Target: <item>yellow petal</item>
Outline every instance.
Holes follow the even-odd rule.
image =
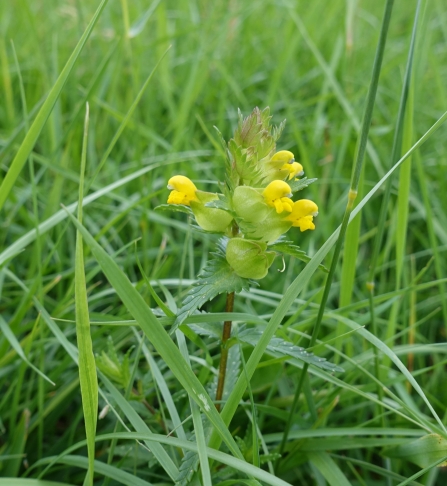
[[[271,159],[272,162],[282,162],[285,164],[291,164],[295,161],[294,154],[291,152],[286,150],[282,150],[274,154],[272,158]]]
[[[169,179],[168,184],[168,188],[172,190],[168,198],[168,204],[183,204],[189,206],[191,201],[198,201],[196,194],[197,189],[193,182],[188,178],[184,176],[180,175],[176,175]]]
[[[301,231],[312,230],[316,228],[313,222],[313,217],[318,214],[318,207],[314,202],[309,200],[304,199],[295,202],[292,209],[291,213],[284,220],[291,221],[293,226],[299,227]]]
[[[284,205],[284,201],[288,201],[288,198],[292,195],[290,186],[283,181],[275,180],[270,183],[264,190],[262,194],[263,194],[266,203],[271,207],[275,207],[277,213],[279,214],[285,210]]]

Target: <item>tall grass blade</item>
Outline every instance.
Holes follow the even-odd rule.
[[[387,0],[381,27],[380,35],[375,57],[373,69],[362,124],[353,170],[350,189],[348,195],[348,199],[340,230],[332,259],[328,277],[325,284],[323,295],[309,345],[311,347],[315,344],[322,322],[325,309],[342,246],[352,211],[354,203],[358,193],[358,189],[368,137],[382,63],[384,53],[394,0]],[[286,427],[283,440],[280,447],[280,453],[283,452],[289,431],[291,427],[295,410],[308,367],[307,363],[305,364],[298,384]]]
[[[38,113],[9,168],[7,173],[0,186],[0,210],[1,210],[24,165],[36,142],[45,124],[55,105],[76,61],[84,47],[97,21],[108,1],[109,0],[102,0],[99,6],[63,69],[57,80],[53,86]]]
[[[287,312],[325,257],[334,246],[340,233],[341,228],[339,226],[312,258],[311,260],[291,284],[278,305],[269,321],[268,325],[251,355],[247,363],[247,373],[249,378],[251,378],[267,347],[270,341]],[[412,147],[380,180],[367,194],[351,213],[350,220],[354,218],[372,198],[383,184],[411,154],[415,151],[434,134],[447,119],[447,110]],[[231,420],[240,402],[245,391],[246,383],[245,374],[241,374],[224,408],[221,413],[224,422],[228,424]],[[213,432],[209,445],[214,448],[218,447],[220,440],[217,435]]]
[[[90,330],[90,322],[84,265],[84,257],[82,236],[78,230],[76,239],[75,280],[76,331],[79,355],[79,375],[86,434],[87,440],[89,467],[88,473],[90,486],[93,486],[94,476],[95,442],[98,408],[98,387],[95,358],[93,352],[93,345]],[[86,162],[89,119],[89,106],[87,103],[85,117],[80,176],[78,212],[78,220],[82,222],[83,215],[82,208]]]
[[[216,409],[213,402],[203,386],[188,366],[166,331],[157,319],[150,308],[112,258],[107,254],[86,229],[72,215],[68,213],[71,220],[82,234],[105,275],[120,297],[126,307],[133,316],[149,340],[154,346],[162,358],[185,389],[198,405],[214,426],[216,431],[236,457],[243,457],[233,438]]]

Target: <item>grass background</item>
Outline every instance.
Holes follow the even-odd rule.
[[[181,1],[132,2],[109,0],[88,40],[0,214],[0,304],[2,332],[0,339],[0,485],[3,477],[37,478],[47,461],[85,438],[78,368],[67,350],[76,343],[75,306],[76,227],[64,216],[51,228],[40,227],[32,241],[18,249],[17,242],[47,220],[55,222],[61,204],[68,206],[78,200],[85,101],[90,105],[89,134],[86,147],[85,197],[115,182],[117,186],[84,207],[83,224],[129,278],[152,309],[157,307],[138,265],[138,259],[156,291],[173,312],[213,250],[215,239],[192,230],[184,215],[153,212],[153,208],[167,199],[166,180],[179,172],[192,178],[202,189],[213,190],[224,175],[224,162],[217,147],[213,124],[229,139],[237,121],[237,107],[246,115],[256,106],[271,108],[274,124],[288,119],[278,147],[293,151],[308,175],[319,179],[302,194],[316,201],[320,209],[315,232],[288,233],[312,257],[341,223],[384,5],[380,2],[334,1],[295,2]],[[375,372],[373,347],[359,332],[347,335],[346,318],[372,331],[366,284],[383,192],[379,192],[362,210],[357,232],[351,231],[332,288],[320,338],[324,343],[312,351],[345,368],[336,381],[314,369],[300,399],[288,445],[289,455],[274,474],[291,484],[397,484],[421,469],[408,456],[384,460],[383,447],[397,447],[429,432],[442,433],[423,400],[407,382],[407,377],[380,354],[380,369]],[[442,127],[418,150],[394,180],[377,268],[375,314],[380,341],[385,342],[410,370],[441,420],[446,414],[445,364],[447,315],[445,290],[447,235],[446,127]],[[0,5],[0,176],[2,180],[33,120],[97,8],[84,0],[65,2],[21,0]],[[192,409],[185,392],[153,347],[128,325],[112,325],[113,321],[132,320],[132,313],[117,296],[87,245],[83,251],[90,320],[109,324],[91,326],[93,350],[116,387],[114,392],[100,377],[100,410],[110,401],[133,431],[145,434],[144,426],[131,420],[133,409],[155,433],[164,434],[189,417]],[[373,118],[360,194],[368,192],[391,166],[392,143],[416,3],[397,1],[393,13]],[[441,115],[446,107],[447,12],[441,0],[423,2],[414,60],[411,146]],[[270,453],[274,453],[287,420],[302,362],[265,355],[251,381],[259,434]],[[109,439],[96,447],[95,484],[174,484],[149,451],[133,442]],[[304,263],[287,260],[285,273],[279,258],[259,287],[236,297],[236,312],[268,320]],[[326,274],[319,270],[309,279],[275,335],[305,347],[318,311]],[[210,383],[219,355],[218,338],[186,336],[192,366],[204,387]],[[88,468],[86,446],[45,473],[45,479],[82,485]],[[229,428],[249,464],[257,457],[248,406],[239,408]],[[243,484],[241,468],[211,463],[212,484]],[[116,144],[110,145],[146,80],[169,46]],[[98,424],[98,435],[125,431],[111,410]],[[446,479],[442,469],[434,467],[416,480],[425,485],[443,485]],[[182,466],[182,446],[166,446],[165,452],[177,469]],[[377,404],[375,376],[395,395],[384,397],[385,409]],[[223,311],[224,296],[203,306],[210,314]],[[198,426],[198,418],[182,425],[186,439]],[[243,373],[236,349],[232,380]],[[261,468],[272,471],[276,457],[272,455]],[[125,178],[142,169],[147,171],[127,182]],[[30,363],[47,376],[53,385],[31,368]],[[198,473],[191,484],[207,481]],[[244,346],[246,360],[253,348]],[[117,391],[125,398],[118,407]],[[48,324],[57,324],[58,334]]]

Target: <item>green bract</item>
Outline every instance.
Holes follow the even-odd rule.
[[[197,191],[196,195],[200,202],[191,201],[190,205],[198,225],[205,230],[211,232],[216,232],[218,233],[225,232],[228,227],[234,218],[228,212],[218,209],[207,207],[204,205],[207,203],[218,199],[218,195],[211,193],[201,191]]]
[[[228,241],[226,251],[226,259],[237,275],[244,278],[261,279],[265,277],[277,253],[266,251],[268,245],[264,242],[258,242],[241,238],[233,238]]]

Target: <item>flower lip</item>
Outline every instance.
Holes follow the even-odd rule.
[[[295,162],[295,158],[293,158],[289,160],[288,163],[289,164],[293,164]]]
[[[291,198],[293,197],[293,193],[289,193],[284,196],[284,197]]]
[[[299,177],[300,177],[304,175],[304,170],[300,171],[300,172],[295,175]]]
[[[167,187],[167,189],[172,190],[174,190],[174,187],[170,184],[168,184]]]

